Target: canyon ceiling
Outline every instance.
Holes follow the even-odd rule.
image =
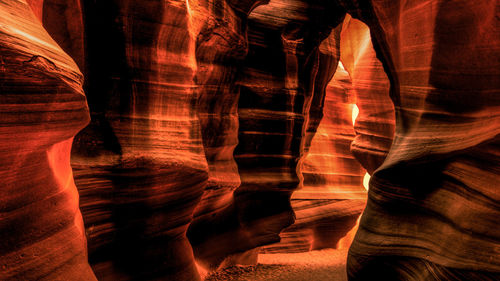
[[[500,5],[499,1],[389,0],[0,0],[0,280],[200,280],[199,267],[211,271],[227,263],[253,263],[258,253],[296,252],[350,246],[346,269],[350,280],[500,280]]]

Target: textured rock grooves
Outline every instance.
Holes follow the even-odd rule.
[[[88,64],[87,93],[92,119],[91,125],[81,132],[75,142],[72,159],[76,182],[82,198],[81,207],[87,228],[90,262],[99,280],[199,280],[190,245],[185,235],[195,207],[199,201],[208,178],[208,171],[195,104],[197,99],[194,82],[196,67],[195,55],[194,20],[185,1],[96,1],[86,1],[83,10],[86,15],[87,60]]]
[[[304,177],[302,188],[294,193],[291,201],[297,217],[297,221],[281,233],[282,241],[264,248],[264,252],[298,252],[329,247],[343,247],[349,244],[349,237],[339,244],[339,240],[353,227],[365,204],[366,192],[362,184],[365,171],[354,158],[350,151],[351,141],[353,151],[362,161],[371,173],[383,163],[392,140],[395,122],[394,117],[394,108],[389,97],[389,82],[381,64],[376,58],[370,39],[368,27],[359,21],[347,16],[343,24],[338,26],[320,46],[320,63],[327,62],[330,56],[340,53],[342,63],[336,69],[330,64],[329,75],[325,75],[326,82],[333,77],[326,89],[326,95],[321,104],[313,102],[309,115],[318,113],[323,115],[318,127],[317,132],[312,130],[306,136],[306,141],[312,140],[311,145],[303,162],[301,172]],[[359,108],[359,116],[353,115],[354,104]],[[316,125],[310,121],[310,128]],[[334,47],[340,42],[340,46]]]
[[[341,24],[321,44],[319,48],[319,67],[314,94],[309,113],[310,118],[304,151],[305,156],[302,162],[301,173],[303,180],[302,187],[293,194],[291,202],[296,213],[297,221],[281,233],[281,242],[264,248],[264,252],[299,252],[330,247],[335,248],[338,242],[354,225],[364,206],[366,198],[366,191],[363,187],[362,182],[365,172],[351,154],[350,145],[354,137],[354,131],[352,117],[352,110],[355,99],[352,95],[351,80],[348,74],[341,66],[337,67],[339,60]]]
[[[58,46],[47,33],[25,1],[0,1],[0,73],[0,176],[0,280],[96,280],[88,264],[83,224],[78,205],[78,194],[73,179],[69,156],[73,136],[89,122],[88,110],[82,88],[82,76],[74,62]]]
[[[372,1],[370,5],[364,2],[346,6],[351,14],[366,22],[370,28],[375,46],[392,83],[391,94],[395,104],[397,123],[394,140],[385,162],[374,174],[370,184],[369,199],[350,252],[348,270],[351,280],[363,280],[378,275],[388,280],[498,280],[500,268],[498,247],[500,240],[500,232],[497,226],[500,209],[499,200],[499,145],[500,117],[498,93],[500,61],[498,56],[499,30],[498,5],[496,1],[473,2],[419,1],[408,3],[400,1]]]
[[[195,81],[198,86],[198,114],[201,124],[205,153],[209,168],[209,179],[202,198],[195,211],[194,220],[190,226],[188,236],[192,245],[199,264],[209,268],[216,268],[227,255],[255,248],[255,245],[245,245],[239,236],[240,221],[235,209],[234,190],[241,185],[237,166],[232,154],[238,142],[238,109],[239,87],[236,83],[237,76],[248,49],[246,30],[246,21],[249,13],[261,1],[247,1],[243,3],[236,3],[221,1],[209,1],[198,7],[208,18],[203,20],[196,44],[196,59],[198,66]],[[231,244],[221,245],[220,241],[230,240],[235,238],[238,242]]]
[[[389,81],[381,63],[376,57],[370,38],[368,26],[361,22],[348,16],[344,23],[341,36],[341,60],[352,81],[351,94],[359,111],[354,126],[356,133],[351,145],[351,152],[365,168],[370,175],[381,165],[387,156],[393,139],[395,127],[395,117],[394,106],[389,95]]]
[[[321,103],[329,73],[318,73],[318,45],[342,17],[334,18],[337,22],[328,22],[323,11],[315,6],[300,2],[295,3],[297,12],[303,13],[301,22],[291,23],[291,19],[276,18],[283,21],[277,24],[265,16],[274,9],[287,8],[283,1],[256,8],[249,18],[249,53],[239,70],[238,88],[234,90],[222,83],[223,91],[241,91],[238,107],[231,108],[232,102],[217,97],[218,102],[226,105],[224,109],[234,116],[239,116],[239,144],[234,152],[242,184],[234,192],[232,198],[230,192],[238,183],[224,187],[229,177],[214,178],[205,194],[199,210],[210,200],[223,207],[214,205],[206,211],[206,215],[195,219],[188,233],[196,255],[205,266],[215,267],[228,255],[242,252],[277,241],[281,230],[293,222],[293,212],[290,205],[290,193],[298,187],[297,164],[302,152],[302,142],[310,105],[314,95],[317,101]],[[209,163],[230,163],[232,155],[225,156],[221,152],[232,152],[231,136],[212,125],[205,127],[204,137],[210,138],[205,149]],[[229,60],[242,59],[246,53],[245,33],[240,32],[242,38],[226,36],[223,45],[229,40],[233,52],[218,55],[218,59],[227,64]],[[220,36],[213,40],[197,37],[206,41],[197,47],[198,62],[205,57],[213,54],[207,50],[220,40]],[[209,92],[203,92],[200,99],[212,98],[211,107],[204,110],[202,102],[200,120],[214,122],[227,132],[235,126],[221,126],[220,120],[204,118],[203,112],[213,110],[215,101]],[[230,81],[225,76],[232,69],[226,66],[219,73],[212,71],[219,76],[217,83]],[[321,63],[336,65],[338,59],[335,50],[330,50],[333,54],[333,63],[326,60]],[[213,144],[214,140],[227,142],[225,151]],[[222,245],[217,241],[232,240],[232,244]],[[232,34],[220,28],[215,34]],[[241,256],[251,260],[252,252]],[[238,53],[234,46],[244,48]],[[317,82],[317,93],[312,93]],[[232,178],[239,180],[238,173]],[[219,158],[211,160],[214,155]],[[220,139],[213,138],[218,134]],[[316,83],[316,77],[321,77]]]
[[[301,171],[304,178],[302,189],[294,193],[294,198],[339,199],[360,199],[366,197],[366,191],[363,187],[362,180],[365,172],[357,160],[355,160],[350,151],[350,146],[355,136],[353,121],[353,107],[356,101],[355,93],[349,74],[344,70],[342,63],[332,69],[336,71],[326,90],[326,96],[324,96],[324,103],[321,107],[323,116],[316,132],[312,132],[313,137],[302,165]],[[341,24],[338,29],[340,32]]]
[[[243,259],[253,262],[260,247],[279,241],[282,229],[282,242],[263,248],[268,252],[297,252],[337,246],[339,240],[355,223],[367,196],[361,185],[365,170],[372,176],[365,210],[349,253],[347,268],[350,280],[499,280],[500,210],[500,112],[499,1],[297,0],[240,0],[134,0],[106,1],[56,0],[0,0],[0,280],[119,280],[201,280],[194,262],[209,269]],[[360,114],[352,125],[354,103]]]
[[[336,17],[334,7],[320,7],[318,2],[297,1],[289,2],[275,1],[266,6],[260,6],[249,17],[249,51],[241,79],[241,94],[239,104],[240,123],[239,138],[240,142],[235,152],[242,183],[235,193],[240,206],[238,211],[246,221],[246,226],[253,235],[255,246],[263,245],[278,241],[280,231],[293,222],[294,216],[290,202],[291,193],[297,188],[301,181],[300,159],[304,157],[312,135],[319,123],[326,85],[333,74],[338,61],[338,53],[336,43],[331,43],[328,55],[320,54],[320,43],[330,34],[332,29],[342,20],[342,16]]]

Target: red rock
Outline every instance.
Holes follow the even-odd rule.
[[[344,23],[341,38],[341,59],[352,80],[351,93],[359,110],[359,114],[356,119],[355,126],[356,136],[352,142],[351,151],[356,158],[371,175],[379,167],[380,167],[387,156],[393,139],[395,127],[395,117],[394,106],[389,95],[390,82],[385,73],[381,62],[376,58],[376,54],[371,43],[369,28],[359,20],[353,19],[349,16]]]
[[[89,122],[88,109],[82,87],[82,76],[74,61],[51,39],[25,1],[0,2],[0,94],[0,176],[0,280],[96,280],[87,260],[87,252],[82,219],[78,206],[78,193],[73,180],[69,156],[74,135]]]
[[[208,268],[254,262],[261,245],[266,252],[299,251],[350,244],[338,239],[352,228],[364,204],[362,183],[365,168],[372,176],[366,209],[350,251],[347,269],[351,280],[498,280],[499,204],[499,113],[498,4],[494,1],[308,1],[294,0],[254,1],[191,0],[147,1],[14,0],[0,2],[0,145],[2,163],[0,195],[0,280],[116,280],[200,280],[195,263]],[[352,127],[353,103],[360,113]],[[340,24],[346,11],[354,17]],[[337,68],[339,58],[345,70]]]
[[[195,208],[201,197],[208,178],[208,169],[205,157],[197,110],[193,105],[197,102],[194,80],[196,69],[194,26],[194,19],[186,2],[172,1],[138,1],[100,2],[86,2],[84,7],[87,49],[86,59],[88,63],[87,92],[93,122],[76,138],[72,158],[76,183],[82,195],[81,207],[84,216],[89,243],[90,261],[99,280],[163,279],[180,280],[199,280],[191,247],[185,235]]]
[[[498,138],[500,127],[497,95],[499,82],[498,35],[498,5],[495,1],[475,2],[419,1],[410,3],[398,1],[372,1],[359,4],[358,8],[348,7],[349,12],[368,24],[376,50],[391,81],[391,97],[395,104],[396,128],[394,140],[384,164],[375,171],[370,183],[369,199],[350,252],[348,263],[348,272],[352,280],[366,280],[367,276],[387,276],[388,281],[397,278],[407,280],[496,280],[500,271],[497,252],[500,235],[496,226],[499,215]]]
[[[315,91],[310,111],[309,128],[304,147],[305,156],[301,164],[300,175],[304,178],[301,187],[292,194],[292,206],[296,213],[297,221],[281,233],[281,242],[264,248],[263,252],[297,252],[330,247],[335,248],[340,240],[354,225],[364,206],[366,198],[366,191],[361,183],[365,172],[350,152],[350,145],[354,138],[352,111],[355,100],[351,92],[351,80],[348,73],[341,66],[337,67],[339,60],[341,24],[320,45],[319,70],[316,79]]]

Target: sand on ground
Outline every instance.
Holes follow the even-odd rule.
[[[347,281],[346,271],[345,267],[348,249],[326,249],[302,253],[272,254],[260,254],[258,258],[258,264],[254,266],[235,266],[219,270],[206,276],[205,281],[304,281]]]

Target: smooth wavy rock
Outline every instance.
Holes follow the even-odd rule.
[[[300,185],[303,178],[302,161],[306,154],[321,119],[326,87],[334,73],[338,62],[338,43],[339,31],[331,31],[343,18],[330,14],[335,9],[327,10],[320,9],[317,2],[293,1],[275,1],[266,6],[261,6],[250,16],[249,29],[250,50],[242,83],[242,91],[240,101],[240,144],[237,148],[236,157],[243,185],[237,191],[241,197],[260,194],[260,198],[269,197],[270,201],[258,200],[263,202],[262,209],[274,210],[275,214],[271,216],[263,212],[252,219],[270,225],[258,235],[262,237],[267,234],[266,244],[279,239],[277,235],[285,226],[289,225],[294,216],[289,201],[290,194]],[[331,39],[321,48],[321,42],[331,34]]]
[[[366,203],[366,199],[292,199],[291,203],[296,216],[296,220],[293,225],[289,226],[280,234],[281,238],[280,242],[262,247],[261,253],[283,253],[306,252],[313,250],[329,248],[339,248],[343,246],[339,242],[355,226],[360,215]]]
[[[84,53],[85,54],[83,14],[81,0],[27,0],[33,11],[42,23],[44,28],[66,53],[75,61],[82,72],[86,75],[86,65]]]
[[[310,149],[303,162],[301,171],[304,178],[302,187],[293,193],[291,202],[296,215],[296,222],[281,233],[281,239],[280,243],[267,246],[262,251],[268,253],[285,252],[299,252],[325,248],[336,248],[340,239],[346,235],[349,230],[353,228],[366,203],[367,194],[362,182],[365,171],[350,152],[350,145],[354,137],[354,131],[352,119],[353,100],[349,99],[350,87],[350,80],[345,70],[339,66],[336,71],[332,81],[328,84],[323,110],[324,115],[312,140]]]
[[[348,72],[352,82],[350,93],[359,111],[354,127],[356,135],[351,145],[352,153],[368,172],[370,176],[383,162],[387,156],[393,140],[395,128],[395,115],[394,106],[389,95],[390,82],[385,73],[382,64],[377,57],[372,45],[369,28],[359,20],[347,16],[342,28],[341,41],[341,58],[343,65]]]
[[[72,158],[75,180],[81,195],[81,208],[84,216],[88,238],[90,262],[99,280],[198,280],[199,276],[194,263],[192,250],[185,234],[195,208],[201,197],[208,179],[208,167],[205,157],[199,119],[196,110],[197,95],[194,80],[196,72],[195,44],[196,22],[186,1],[131,1],[85,1],[84,6],[87,52],[85,56],[88,63],[87,91],[92,120],[91,124],[79,134],[75,142]]]
[[[206,1],[198,6],[198,14],[206,16],[199,21],[202,25],[196,40],[196,53],[197,71],[194,78],[197,86],[198,101],[197,108],[201,126],[204,149],[209,169],[209,178],[201,200],[197,206],[194,215],[194,219],[188,231],[188,236],[199,264],[208,267],[225,258],[235,245],[221,245],[219,240],[213,237],[210,230],[210,226],[221,217],[221,214],[233,210],[231,206],[234,202],[233,191],[240,186],[240,178],[237,166],[233,156],[234,149],[238,142],[238,108],[239,86],[235,83],[241,67],[248,50],[246,31],[246,19],[251,10],[244,10],[243,7],[253,8],[261,2],[251,0],[237,4],[230,1]],[[212,261],[213,256],[217,256],[217,261]],[[220,223],[231,224],[235,221],[224,222]]]
[[[267,246],[262,251],[268,253],[309,251],[313,249],[330,248],[337,247],[338,242],[355,224],[364,207],[366,199],[366,192],[362,183],[365,171],[350,152],[350,145],[354,137],[353,118],[352,112],[354,100],[351,96],[351,81],[348,74],[339,63],[340,53],[340,33],[343,25],[339,25],[321,44],[319,48],[319,63],[314,95],[309,114],[308,130],[306,134],[306,143],[309,136],[312,140],[305,144],[303,149],[304,157],[300,169],[303,180],[300,188],[293,193],[291,202],[296,214],[297,221],[280,234],[281,238],[280,243]]]
[[[311,21],[311,25],[322,26],[322,28],[310,28],[303,23],[298,26],[290,25],[284,35],[280,29],[286,26],[290,19],[277,17],[269,19],[269,12],[276,7],[287,7],[285,2],[278,1],[267,5],[257,7],[248,20],[249,53],[239,74],[240,98],[238,108],[239,124],[239,143],[234,153],[242,185],[234,191],[231,204],[213,214],[212,218],[205,220],[197,220],[190,229],[189,236],[197,255],[207,267],[217,267],[224,258],[235,253],[241,253],[259,246],[279,240],[278,232],[293,222],[293,215],[289,199],[291,192],[296,188],[299,181],[296,170],[298,160],[300,156],[301,136],[304,129],[304,119],[307,114],[312,88],[308,70],[316,71],[313,65],[317,64],[317,49],[323,33],[328,34],[331,28],[325,23]],[[296,37],[295,32],[310,31],[305,43],[300,43],[304,39]],[[234,241],[231,245],[214,246],[214,241],[227,241]],[[304,7],[305,3],[294,1],[291,4]],[[309,53],[315,58],[308,60]],[[232,48],[238,47],[235,43]],[[262,42],[261,37],[266,37]]]
[[[70,151],[74,135],[89,122],[89,113],[82,87],[82,75],[73,60],[52,40],[26,2],[17,1],[0,1],[0,176],[0,280],[96,280],[87,260],[87,251],[82,218],[78,206],[79,199],[70,164]]]
[[[312,140],[308,153],[302,163],[303,186],[293,194],[293,198],[302,199],[366,199],[366,191],[363,186],[363,177],[366,172],[350,151],[351,143],[355,137],[353,111],[355,99],[352,95],[351,80],[348,73],[343,69],[342,64],[339,64],[331,81],[327,86],[323,109],[323,117]]]
[[[209,167],[209,179],[202,200],[197,207],[195,216],[206,216],[227,205],[230,200],[232,193],[240,184],[240,180],[237,167],[233,157],[233,152],[238,142],[238,114],[237,109],[239,94],[239,89],[235,83],[239,67],[247,52],[247,46],[244,20],[248,14],[237,14],[230,5],[223,1],[207,1],[204,13],[207,17],[196,39],[196,53],[197,71],[194,79],[197,85],[198,101],[198,114],[201,125],[204,149]],[[219,2],[224,5],[214,5]]]
[[[500,213],[500,184],[499,161],[500,105],[499,92],[500,78],[498,1],[473,2],[469,1],[367,1],[352,4],[344,3],[349,13],[367,23],[370,28],[375,49],[385,68],[391,82],[391,97],[394,102],[396,115],[395,137],[385,162],[375,171],[370,184],[369,199],[356,236],[350,250],[347,270],[351,280],[366,280],[380,275],[386,280],[498,280],[500,269],[499,257],[500,231],[497,226]]]
[[[0,220],[0,280],[139,280],[201,280],[194,261],[209,269],[243,260],[253,262],[260,247],[279,241],[282,230],[282,243],[266,247],[266,252],[301,251],[337,246],[338,239],[349,230],[363,207],[362,168],[348,151],[350,141],[353,155],[372,176],[366,207],[349,254],[347,270],[351,280],[500,280],[500,253],[500,112],[499,1],[289,0],[258,1],[254,0],[133,0],[111,1],[47,0],[0,0]],[[89,109],[82,88],[83,78],[77,66],[84,72]],[[361,112],[352,127],[353,103]],[[77,135],[72,146],[73,136],[90,121],[90,125]],[[346,12],[354,17],[341,24]],[[337,68],[339,56],[344,68]]]

